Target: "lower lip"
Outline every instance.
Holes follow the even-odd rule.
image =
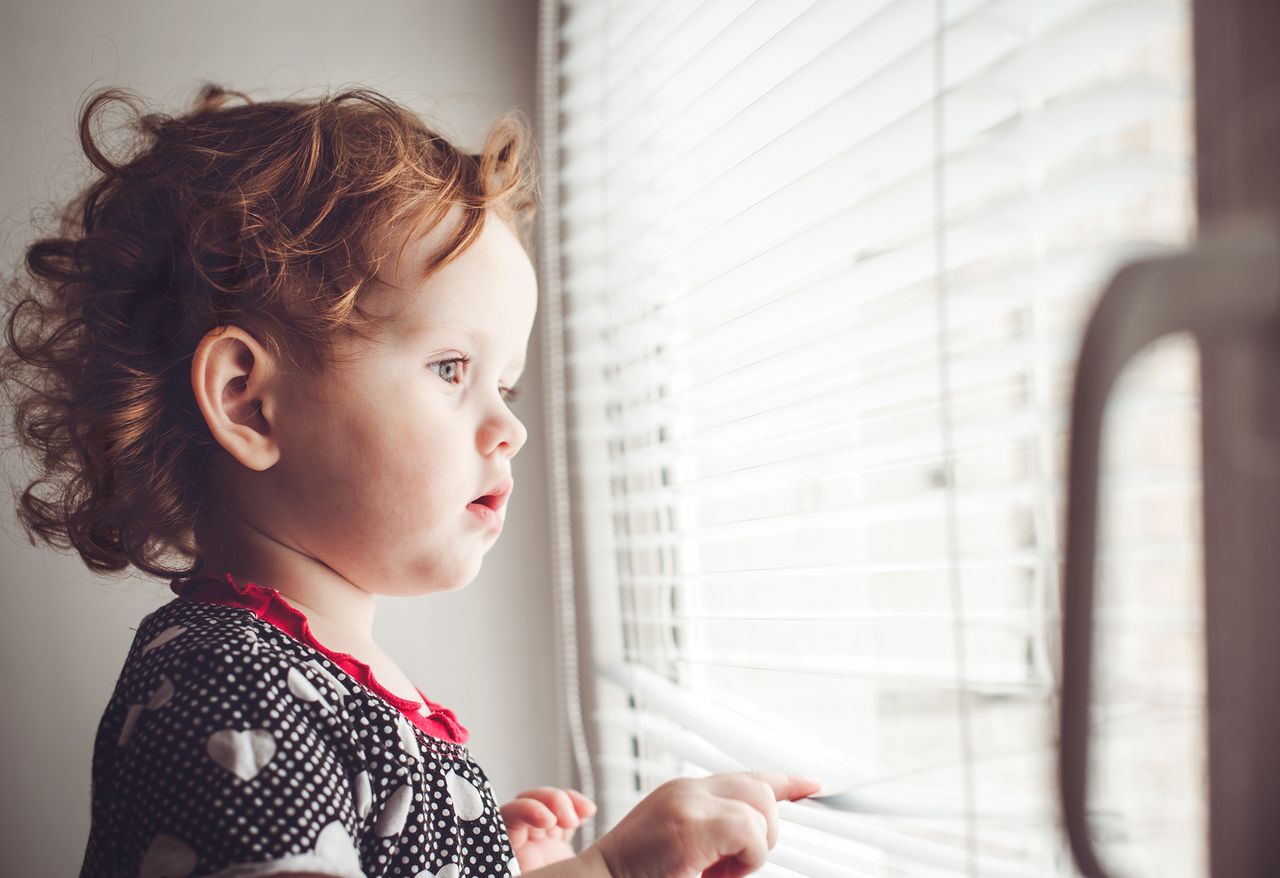
[[[479,521],[489,528],[496,531],[502,528],[502,519],[496,511],[486,505],[475,503],[471,503],[466,506],[468,510]]]

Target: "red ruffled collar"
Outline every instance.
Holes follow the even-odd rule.
[[[377,681],[368,665],[351,655],[332,651],[319,642],[312,633],[305,615],[280,597],[278,590],[261,586],[250,581],[238,583],[230,572],[220,578],[210,575],[198,575],[189,579],[176,578],[171,581],[171,590],[182,599],[245,608],[290,636],[322,653],[362,685],[396,708],[410,721],[428,735],[458,744],[465,744],[470,735],[451,710],[433,702],[415,687],[430,711],[429,715],[424,712],[422,703],[396,696]]]

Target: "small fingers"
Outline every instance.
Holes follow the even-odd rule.
[[[557,822],[565,828],[572,828],[578,826],[580,821],[574,803],[566,791],[555,787],[543,786],[519,793],[519,797],[526,797],[542,803],[554,816],[553,822]]]
[[[720,774],[708,776],[705,781],[714,781],[718,786],[731,785],[743,780],[754,781],[762,781],[769,786],[773,793],[775,801],[788,800],[792,801],[816,794],[822,787],[822,780],[815,778],[807,777],[803,775],[761,770]],[[716,793],[724,795],[719,788],[713,788]]]
[[[776,845],[778,836],[777,799],[779,792],[778,779],[786,776],[763,772],[740,772],[715,776],[716,780],[713,786],[713,791],[716,795],[741,802],[755,810],[764,821],[764,838],[770,850]]]
[[[597,809],[595,803],[580,792],[574,789],[566,789],[565,791],[571,800],[579,818],[585,819],[596,813]]]
[[[768,850],[774,845],[766,842],[768,827],[766,817],[756,807],[741,801],[731,801],[723,814],[718,820],[723,837],[730,841],[730,858],[729,862],[721,861],[721,867],[725,875],[746,875],[765,866]]]
[[[541,801],[526,797],[522,793],[520,797],[504,805],[500,809],[504,822],[510,824],[522,822],[538,828],[545,829],[557,823],[557,816]]]

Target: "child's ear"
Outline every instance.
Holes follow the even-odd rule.
[[[196,402],[215,440],[242,465],[256,471],[265,471],[279,460],[280,452],[272,426],[277,381],[271,380],[276,373],[274,361],[270,354],[252,335],[236,326],[222,326],[209,331],[198,344],[193,356],[191,379]]]

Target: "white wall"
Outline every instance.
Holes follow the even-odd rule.
[[[206,4],[168,0],[99,0],[93,3],[45,0],[0,5],[0,254],[8,271],[29,241],[29,216],[66,195],[87,167],[74,141],[75,106],[87,90],[114,83],[135,89],[170,110],[181,110],[206,78],[266,98],[322,86],[369,85],[416,109],[465,146],[477,149],[487,123],[507,107],[520,106],[533,118],[536,0],[391,0],[370,4],[284,0]],[[0,873],[8,875],[76,875],[88,829],[92,738],[139,618],[172,597],[166,583],[143,578],[103,578],[91,574],[77,557],[28,544],[5,492],[0,537],[0,707],[5,717],[0,739],[5,795],[0,806]],[[380,641],[431,698],[453,708],[472,733],[470,749],[490,776],[500,802],[531,786],[556,783],[551,600],[537,325],[524,394],[517,406],[531,437],[515,464],[517,485],[503,538],[491,552],[478,579],[460,592],[417,599],[382,600],[377,629]],[[12,452],[4,459],[6,477],[17,484],[21,474]]]

